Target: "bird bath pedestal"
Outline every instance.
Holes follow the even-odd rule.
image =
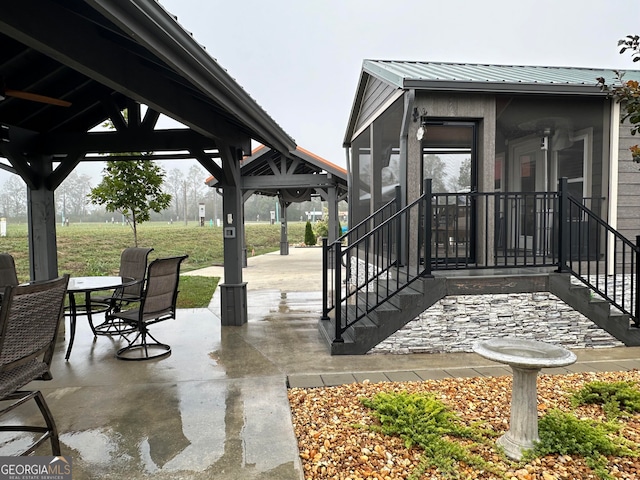
[[[575,354],[561,347],[537,341],[506,337],[480,341],[473,346],[474,351],[485,358],[498,362],[509,365],[513,373],[513,380],[510,422],[510,428],[503,436],[498,439],[497,443],[502,446],[507,456],[512,459],[521,460],[524,450],[532,449],[538,439],[537,386],[537,375],[541,368],[561,367],[573,364],[576,360]]]

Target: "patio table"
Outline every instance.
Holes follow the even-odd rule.
[[[70,356],[75,336],[76,324],[78,315],[86,315],[91,329],[94,336],[107,334],[95,329],[92,319],[92,314],[104,311],[106,311],[106,306],[97,310],[92,309],[91,302],[91,293],[96,291],[113,290],[118,288],[132,285],[139,281],[133,278],[117,276],[86,276],[84,277],[71,277],[68,284],[67,291],[69,298],[69,311],[68,315],[70,319],[70,341],[66,352],[65,359],[68,360]],[[84,304],[77,305],[75,297],[75,293],[84,293]]]

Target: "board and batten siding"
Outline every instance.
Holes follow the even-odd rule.
[[[381,107],[395,95],[398,89],[374,77],[369,76],[367,82],[363,96],[360,111],[358,115],[354,131],[359,132],[362,128],[368,126],[377,115],[381,113]]]
[[[633,162],[629,148],[633,145],[640,144],[640,138],[636,136],[631,135],[629,124],[625,122],[620,126],[619,141],[619,148],[617,198],[617,229],[620,233],[633,242],[635,242],[636,235],[640,235],[640,164]]]

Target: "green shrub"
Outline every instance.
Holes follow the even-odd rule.
[[[304,243],[308,246],[312,246],[316,245],[317,241],[317,238],[313,231],[312,226],[310,221],[306,222],[305,230]]]
[[[490,432],[464,426],[455,414],[442,402],[431,395],[408,394],[403,392],[397,393],[384,393],[378,393],[373,399],[361,398],[363,405],[374,410],[373,416],[379,420],[381,426],[372,426],[372,430],[378,430],[385,434],[399,436],[408,448],[418,445],[425,450],[419,465],[408,479],[418,479],[429,467],[434,466],[446,477],[457,478],[458,461],[490,471],[494,471],[490,464],[479,456],[472,454],[468,448],[445,438],[447,436],[471,439],[484,443],[483,435],[491,435]]]
[[[326,220],[320,220],[315,223],[314,228],[314,232],[318,238],[319,237],[327,238],[329,229],[328,226],[328,221]]]
[[[635,413],[640,412],[640,393],[635,382],[611,382],[595,381],[587,384],[580,390],[572,395],[571,400],[574,407],[579,405],[590,404],[597,404],[602,405],[604,411],[609,418],[617,418],[622,412],[629,413]]]
[[[575,415],[563,412],[557,409],[552,409],[539,420],[539,440],[536,444],[533,451],[534,455],[539,456],[554,454],[570,455],[575,454],[583,456],[587,465],[601,478],[606,479],[614,478],[607,472],[607,455],[618,456],[637,457],[639,452],[636,446],[622,437],[613,435],[619,430],[618,426],[610,422],[599,422],[578,419]]]

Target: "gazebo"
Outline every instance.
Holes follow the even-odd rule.
[[[58,275],[54,191],[80,162],[100,158],[99,154],[116,154],[130,152],[160,152],[150,158],[194,158],[209,172],[218,178],[223,189],[225,232],[238,232],[224,237],[225,284],[221,285],[223,325],[238,325],[246,322],[246,287],[242,280],[241,252],[243,247],[240,160],[250,153],[252,140],[268,146],[286,156],[296,148],[295,142],[156,0],[23,0],[4,2],[0,22],[0,119],[2,138],[0,153],[9,163],[0,162],[0,167],[19,175],[27,185],[30,263],[31,280],[51,279]],[[185,128],[159,129],[158,123],[161,113],[179,122]],[[106,132],[93,130],[109,119],[116,129]]]
[[[243,199],[245,201],[253,194],[277,197],[279,201],[281,230],[280,255],[288,255],[287,208],[291,203],[309,201],[313,196],[317,195],[328,204],[328,242],[332,242],[340,235],[338,203],[347,198],[347,171],[323,158],[298,146],[295,151],[287,155],[268,147],[260,146],[254,150],[250,156],[241,161],[241,171]],[[221,184],[214,175],[205,180],[209,187],[217,188]]]

